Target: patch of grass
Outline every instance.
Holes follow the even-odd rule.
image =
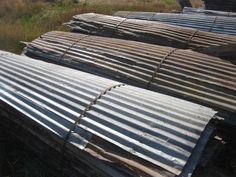
[[[202,6],[203,5],[203,1],[201,0],[191,0],[191,2],[193,6],[193,7],[197,8]]]

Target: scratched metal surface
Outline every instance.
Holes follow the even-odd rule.
[[[189,102],[165,95],[126,85],[109,91],[98,100],[80,121],[69,142],[81,149],[85,147],[92,135],[94,134],[113,144],[118,146],[134,155],[144,159],[171,172],[176,175],[180,174],[187,163],[199,140],[205,127],[216,112],[211,109]],[[63,139],[71,125],[90,102],[106,88],[120,83],[86,73],[22,56],[12,54],[0,53],[0,100],[10,105],[25,115],[30,119],[36,122],[46,130],[52,132]],[[202,143],[201,148],[205,145]]]

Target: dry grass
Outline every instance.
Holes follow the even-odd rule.
[[[31,0],[1,0],[0,3],[0,17],[6,16],[11,18],[15,18],[26,15],[33,15],[40,12],[41,11],[45,8],[47,4],[40,1],[38,2],[33,3]]]
[[[197,8],[202,6],[203,4],[204,3],[200,0],[191,0],[191,2],[193,6],[193,7]]]
[[[135,11],[143,11],[158,12],[169,12],[173,10],[178,10],[179,6],[175,3],[171,2],[174,0],[170,0],[169,3],[166,3],[165,0],[155,0],[150,2],[146,1],[142,1],[142,2],[136,0],[124,1],[116,1],[115,3],[111,3],[111,0],[98,0],[98,2],[94,0],[89,1],[85,2],[82,5],[78,6],[74,6],[74,7],[67,10],[62,14],[61,19],[63,21],[68,21],[73,15],[82,13],[91,12],[106,14],[111,15],[115,12],[120,10]]]

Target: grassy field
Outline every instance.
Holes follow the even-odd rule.
[[[68,21],[73,15],[81,13],[90,12],[95,12],[105,14],[111,14],[116,11],[121,10],[150,11],[161,12],[168,12],[174,10],[179,10],[178,4],[176,4],[175,0],[118,0],[120,1],[112,0],[82,0],[78,3],[75,3],[75,0],[64,0],[63,3],[48,3],[39,0],[33,3],[32,0],[0,0],[0,49],[17,53],[20,53],[23,47],[20,41],[30,41],[44,33],[48,31],[55,30],[61,30],[66,31],[67,29],[61,25],[62,23]],[[198,6],[200,0],[193,0],[194,6]]]

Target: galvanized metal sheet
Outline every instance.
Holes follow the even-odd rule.
[[[232,35],[236,35],[236,20],[234,17],[214,16],[207,16],[199,14],[198,15],[188,14],[184,14],[164,13],[142,12],[123,11],[119,11],[115,13],[114,12],[114,16],[125,17],[123,18],[134,19],[138,19],[154,21],[160,22],[168,24],[180,26],[184,27],[188,27],[204,31],[212,32],[216,33]]]
[[[207,9],[216,10],[225,11],[232,12],[236,12],[236,1],[234,0],[223,0],[225,1],[219,0],[204,0],[205,8]]]
[[[216,112],[208,108],[189,102],[161,94],[130,86],[122,86],[108,92],[99,99],[85,115],[81,120],[72,136],[73,142],[69,141],[79,148],[84,148],[93,134],[94,134],[136,156],[144,159],[177,175],[181,173],[193,151],[207,124]],[[64,138],[70,127],[89,103],[102,91],[110,86],[120,84],[117,82],[113,81],[89,74],[22,56],[1,54],[0,57],[0,100],[10,105],[47,130],[55,133],[55,135]],[[74,142],[78,139],[78,143]]]
[[[182,12],[182,13],[187,14],[200,14],[204,15],[217,16],[235,17],[236,17],[236,13],[232,12],[228,11],[230,12],[223,11],[209,10],[208,10],[200,8],[196,9],[198,8],[184,7],[184,8]]]

